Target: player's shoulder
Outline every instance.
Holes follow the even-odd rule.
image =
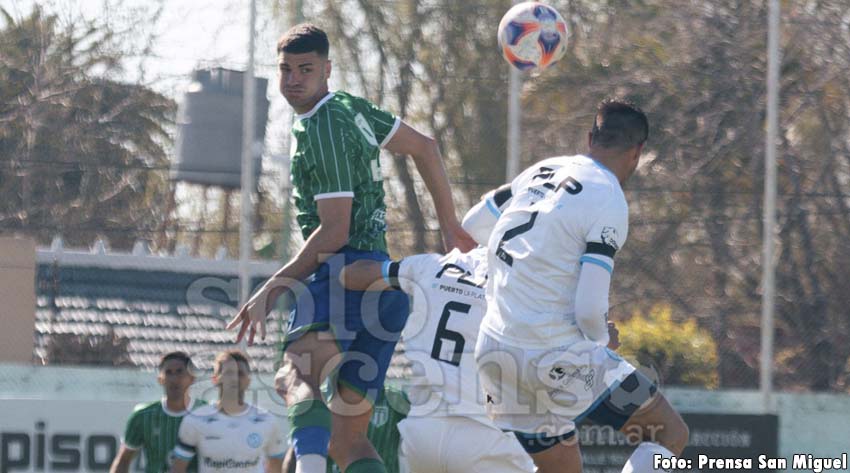
[[[259,425],[260,424],[274,425],[278,417],[268,410],[262,407],[254,405],[250,405],[246,418],[251,424]]]
[[[205,418],[217,417],[220,412],[217,406],[210,404],[204,404],[198,405],[197,402],[191,413],[185,418],[188,420],[201,420]]]
[[[151,401],[153,402],[140,403],[135,406],[132,413],[133,416],[143,415],[157,412],[162,410],[162,401]]]

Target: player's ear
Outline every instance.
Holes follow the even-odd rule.
[[[325,80],[329,80],[329,79],[331,75],[332,67],[331,60],[327,59],[326,63],[325,72]]]
[[[592,132],[588,132],[587,135],[587,146],[589,149],[592,145]]]

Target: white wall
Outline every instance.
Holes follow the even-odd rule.
[[[39,431],[49,436],[61,430],[79,433],[81,453],[85,459],[86,439],[93,433],[111,432],[119,439],[127,417],[136,403],[158,400],[163,394],[154,372],[121,369],[42,367],[27,365],[0,364],[0,432],[29,432],[34,446]],[[791,459],[792,454],[807,453],[827,457],[850,451],[850,396],[838,394],[815,394],[781,393],[776,396],[780,426],[779,439],[779,456]],[[704,391],[692,389],[667,388],[663,391],[677,410],[688,413],[765,414],[760,395],[755,391]],[[271,374],[253,378],[249,400],[274,412],[285,422],[285,408],[274,391]],[[209,382],[208,373],[201,373],[192,391],[193,395],[212,400],[218,396]],[[46,424],[42,427],[35,426],[40,419]]]

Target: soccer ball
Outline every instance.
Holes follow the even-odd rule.
[[[561,58],[566,51],[567,29],[565,21],[555,9],[542,3],[529,1],[515,5],[502,17],[498,29],[498,42],[504,58],[512,65],[522,71],[543,70],[550,66]]]

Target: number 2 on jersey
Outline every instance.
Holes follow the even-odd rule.
[[[500,241],[496,250],[496,256],[510,266],[513,266],[513,256],[503,248],[504,244],[509,240],[532,229],[539,212],[537,210],[531,214],[531,218],[528,222],[521,224],[506,231]]]
[[[449,318],[453,312],[459,313],[468,314],[472,305],[454,301],[450,301],[445,305],[439,321],[433,346],[432,345],[431,357],[436,360],[445,362],[459,367],[461,357],[465,344],[465,339],[461,333],[446,329]],[[451,359],[440,358],[443,341],[449,341],[454,342],[454,347],[451,355]]]

